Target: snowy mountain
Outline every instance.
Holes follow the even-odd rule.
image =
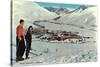
[[[12,42],[15,42],[16,37],[15,39],[16,32],[15,34],[16,30],[16,26],[20,23],[19,22],[20,19],[24,19],[25,21],[25,28],[26,28],[30,25],[34,26],[32,27],[37,27],[31,23],[33,23],[33,21],[40,20],[44,20],[45,19],[46,20],[51,19],[57,17],[57,14],[53,12],[51,12],[44,8],[38,5],[37,3],[29,1],[19,1],[15,0],[17,1],[13,1],[12,6],[12,27],[13,25],[12,29],[13,27],[12,34],[13,32],[12,40],[15,40]]]
[[[46,29],[53,30],[69,31],[75,32],[77,32],[75,31],[80,32],[80,35],[85,36],[92,36],[92,38],[95,34],[94,31],[96,31],[97,22],[96,21],[96,7],[90,7],[83,10],[84,9],[78,9],[71,13],[70,13],[60,16],[60,19],[59,16],[57,20],[50,20],[47,22],[43,22],[37,23],[43,26],[45,26]]]
[[[68,15],[62,16],[62,18],[57,21],[61,21],[64,22],[64,20],[66,20],[65,23],[68,23],[68,22],[70,23],[69,21],[71,21],[71,19],[77,19],[77,21],[79,21],[77,18],[84,18],[82,16],[86,15],[86,18],[88,17],[88,13],[90,15],[92,14],[95,17],[95,14],[94,13],[96,13],[96,7],[90,7],[84,10],[83,9],[77,9],[73,11],[72,13],[67,14]],[[68,19],[69,19],[69,20]],[[72,21],[73,21],[73,20]],[[74,23],[74,22],[73,23]],[[76,23],[75,24],[76,24]]]
[[[19,20],[20,18],[24,18],[26,20],[31,20],[35,21],[33,20],[44,19],[50,19],[56,16],[56,14],[47,10],[44,8],[38,5],[37,3],[29,1],[28,2],[26,1],[21,1],[23,2],[19,1],[14,1],[13,4],[13,15],[16,19],[17,17],[15,16],[19,16]],[[51,16],[52,16],[52,17],[51,18]]]
[[[55,18],[59,16],[54,12],[52,11],[50,11],[40,6],[36,3],[28,1],[23,2],[19,1],[14,1],[13,4],[13,17],[12,15],[13,23],[12,21],[13,28],[12,32],[13,36],[12,38],[13,42],[12,49],[13,47],[12,51],[13,57],[11,58],[15,59],[16,57],[16,46],[14,46],[16,42],[15,43],[16,35],[15,30],[16,32],[16,27],[19,23],[20,18],[25,20],[25,27],[26,29],[29,25],[33,25],[33,27],[37,27],[38,26],[34,26],[33,23],[34,21],[38,21],[40,22],[36,24],[40,25],[45,27],[43,28],[53,31],[59,30],[62,31],[75,32],[79,32],[79,35],[84,36],[93,37],[89,39],[86,39],[86,41],[81,43],[76,43],[60,41],[43,41],[37,38],[36,39],[34,34],[32,37],[32,50],[30,52],[29,57],[31,58],[27,59],[23,60],[25,61],[20,61],[16,63],[14,59],[12,62],[14,62],[13,65],[15,67],[22,66],[26,65],[26,66],[30,65],[34,66],[32,65],[49,64],[67,63],[88,62],[96,62],[97,60],[97,55],[96,34],[95,36],[96,32],[95,30],[96,26],[96,7],[83,8],[77,9],[68,9],[69,13],[63,15],[63,14],[61,15],[60,16],[61,17],[56,20],[52,20]],[[58,9],[62,12],[65,11],[62,9]],[[45,21],[39,21],[40,20],[47,20]],[[23,57],[25,58],[25,54]],[[49,9],[51,10],[51,8]],[[53,11],[53,8],[52,9]]]
[[[61,17],[57,22],[68,24],[73,24],[77,26],[81,26],[85,27],[89,26],[87,27],[92,27],[92,25],[96,25],[96,17],[95,19],[96,15],[95,17],[96,13],[96,7],[91,7],[89,8],[88,8],[84,10],[81,9],[74,12]]]
[[[58,7],[45,7],[46,9],[52,12],[54,12],[59,15],[62,14],[68,14],[66,13],[70,12],[71,9],[64,8]]]
[[[89,7],[85,5],[82,5],[78,8],[69,8],[57,7],[43,7],[52,12],[54,12],[59,15],[61,14],[65,15],[64,14],[72,13],[76,11],[80,11],[84,10],[88,8]]]

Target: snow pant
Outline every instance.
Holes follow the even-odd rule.
[[[31,41],[26,41],[26,59],[28,57],[31,47]]]
[[[22,40],[19,40],[17,36],[16,39],[16,45],[17,43],[16,48],[16,57],[17,59],[22,58],[23,54],[24,56],[25,48],[25,43],[23,35],[22,38],[21,36]]]

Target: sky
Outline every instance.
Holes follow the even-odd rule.
[[[80,4],[68,4],[60,3],[56,3],[44,2],[35,2],[38,4],[43,7],[57,7],[70,8],[78,8],[82,5]],[[94,6],[92,5],[85,5],[89,7]]]

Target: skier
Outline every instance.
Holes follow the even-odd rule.
[[[17,34],[16,39],[16,62],[19,61],[21,61],[25,59],[23,58],[22,58],[25,50],[25,46],[24,35],[24,27],[23,29],[24,24],[24,20],[22,18],[19,23],[21,23],[17,26],[16,31],[16,36]]]
[[[26,44],[26,59],[30,58],[28,56],[31,49],[32,36],[33,28],[32,26],[29,26],[28,30],[25,36]]]

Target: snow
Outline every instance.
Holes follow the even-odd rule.
[[[92,41],[91,42],[87,42],[87,43],[81,43],[82,44],[64,43],[64,42],[60,42],[58,43],[58,42],[55,42],[55,43],[54,42],[52,43],[52,42],[34,41],[34,40],[32,41],[32,48],[33,50],[31,50],[32,53],[30,53],[29,57],[30,56],[30,59],[24,60],[24,61],[20,61],[20,62],[16,63],[13,66],[16,67],[16,66],[23,66],[23,65],[42,65],[42,64],[77,63],[77,62],[96,62],[97,61],[97,53],[96,53],[97,51],[96,48],[97,47],[95,42],[92,42]],[[45,53],[44,51],[47,51],[48,48],[48,52]],[[42,55],[39,55],[40,53],[42,53]],[[35,54],[32,54],[32,53],[35,53]],[[35,54],[38,54],[38,55],[35,55]]]
[[[18,26],[19,22],[20,19],[24,19],[25,21],[25,29],[26,29],[31,25],[36,28],[38,26],[33,25],[33,22],[39,20],[44,20],[45,19],[46,20],[51,19],[57,17],[56,13],[51,12],[38,5],[37,3],[29,1],[21,1],[17,0],[19,1],[15,0],[14,0],[12,6],[12,33],[13,31],[12,36],[12,41],[13,39],[12,43],[15,44],[16,44],[15,40],[16,42],[15,38],[16,40],[16,27]]]
[[[46,29],[53,30],[59,30],[64,31],[77,32],[75,31],[79,32],[80,35],[84,36],[88,36],[95,37],[95,32],[93,32],[97,30],[97,28],[92,26],[97,26],[96,16],[97,17],[96,15],[97,9],[96,7],[88,7],[87,9],[83,10],[78,10],[72,13],[66,14],[64,16],[60,16],[62,17],[56,21],[52,20],[50,20],[47,22],[43,22],[37,23],[43,26],[45,26]]]
[[[96,62],[97,60],[97,50],[96,33],[96,28],[91,26],[96,24],[96,20],[95,11],[96,7],[91,7],[84,10],[75,11],[75,12],[67,14],[63,16],[59,19],[57,21],[51,20],[57,16],[56,13],[52,12],[49,11],[45,9],[37,4],[33,2],[27,1],[29,2],[23,2],[23,3],[19,1],[14,1],[13,8],[13,32],[13,41],[12,45],[13,49],[13,55],[12,59],[14,59],[16,58],[16,48],[15,41],[16,41],[15,34],[16,26],[18,25],[19,19],[23,18],[24,20],[25,18],[25,27],[26,29],[29,25],[33,25],[33,27],[37,27],[32,24],[34,20],[46,20],[50,19],[50,20],[46,22],[41,22],[37,24],[39,24],[45,26],[46,29],[52,30],[56,31],[55,30],[75,32],[79,32],[79,35],[89,37],[93,37],[90,39],[86,40],[86,42],[82,43],[78,43],[64,42],[52,41],[54,42],[46,41],[42,41],[39,39],[34,38],[35,35],[33,35],[32,44],[32,49],[29,56],[31,57],[28,59],[23,60],[25,61],[20,61],[16,63],[15,60],[13,60],[13,67],[24,66],[34,65],[51,64],[68,63],[88,62]],[[51,23],[50,21],[55,21]],[[25,55],[24,56],[25,58]]]
[[[73,24],[80,25],[84,25],[89,24],[87,25],[96,24],[95,23],[96,20],[95,19],[96,15],[95,17],[97,8],[95,7],[90,7],[84,10],[81,10],[81,13],[80,10],[74,12],[70,14],[68,14],[64,16],[56,22],[65,23],[70,24],[68,23]],[[89,21],[93,21],[95,22],[93,22],[90,24],[89,23],[91,22]],[[86,20],[87,19],[86,23],[84,20]],[[85,23],[87,24],[84,24]]]
[[[72,56],[68,58],[66,56],[62,57],[61,58],[60,63],[73,63],[86,62],[96,62],[97,60],[96,54],[97,56],[96,52],[89,50],[91,51],[86,51],[85,53],[85,51],[77,55],[73,56]]]

